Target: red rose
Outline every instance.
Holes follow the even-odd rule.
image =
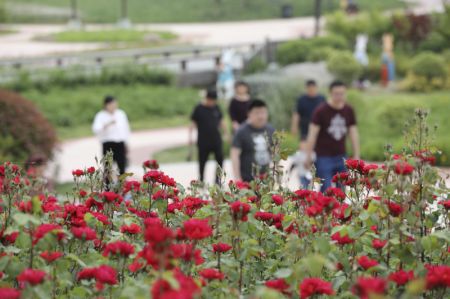
[[[95,167],[91,167],[87,168],[87,171],[85,171],[89,174],[91,174],[95,173]]]
[[[284,200],[282,196],[280,195],[272,195],[272,200],[275,204],[279,206],[283,204]]]
[[[338,208],[334,209],[332,213],[335,218],[342,221],[346,221],[350,220],[352,215],[351,211],[351,207],[347,204],[346,203],[342,203]],[[348,213],[347,211],[348,209]]]
[[[53,224],[42,224],[38,226],[34,232],[33,236],[33,240],[32,244],[35,245],[39,242],[39,240],[45,236],[48,233],[52,231],[58,231],[57,236],[58,240],[60,240],[64,237],[64,233],[60,230],[63,228],[59,225]]]
[[[348,237],[348,235],[341,236],[340,232],[335,232],[331,237],[332,240],[337,242],[340,245],[350,244],[354,242],[355,240]]]
[[[427,270],[426,279],[426,286],[428,290],[441,287],[445,288],[449,288],[450,286],[450,266],[444,265],[425,265],[428,271]]]
[[[430,151],[426,150],[420,150],[422,151],[417,151],[415,152],[415,156],[423,163],[430,163],[428,164],[434,165],[436,161],[436,159]]]
[[[356,295],[360,297],[362,299],[369,299],[372,294],[384,294],[386,290],[386,282],[384,279],[377,277],[359,277],[356,284],[352,287],[352,292]]]
[[[443,206],[446,210],[449,210],[450,208],[450,200],[441,200],[443,201],[439,201],[439,204]]]
[[[141,227],[138,225],[133,223],[128,226],[127,225],[123,225],[121,228],[121,232],[124,233],[133,234],[137,234],[141,232]]]
[[[258,220],[267,222],[272,221],[273,217],[273,214],[269,212],[268,212],[259,211],[255,213],[254,218]]]
[[[95,277],[97,281],[103,284],[115,285],[118,281],[117,280],[117,273],[115,269],[107,265],[102,265],[98,267],[97,266],[95,273]]]
[[[396,174],[401,175],[407,175],[411,174],[414,170],[414,167],[406,162],[402,161],[400,161],[395,164],[395,168],[394,170]]]
[[[3,287],[4,288],[0,288],[0,298],[5,299],[19,299],[21,295],[21,293],[20,291],[13,288]]]
[[[189,239],[192,240],[200,240],[208,237],[212,235],[212,229],[209,225],[207,219],[197,219],[193,218],[193,219],[188,220],[183,223],[184,231],[185,236]]]
[[[40,255],[43,259],[47,261],[47,263],[50,263],[58,259],[63,256],[63,253],[61,252],[55,251],[57,252],[51,252],[45,251],[40,254]]]
[[[208,269],[204,269],[199,272],[200,276],[208,280],[221,280],[224,278],[224,274],[217,270],[212,268],[206,268]]]
[[[403,209],[401,205],[396,203],[392,201],[389,201],[388,204],[389,211],[392,216],[397,217],[402,213]]]
[[[319,278],[305,278],[299,286],[300,294],[302,299],[311,297],[312,296],[318,294],[333,295],[334,293],[333,289],[332,288],[332,284],[323,280]]]
[[[114,255],[120,255],[126,257],[134,253],[134,246],[124,241],[119,241],[108,243],[105,247],[104,251],[103,252],[103,256],[107,256],[111,254]]]
[[[378,169],[378,165],[374,164],[366,164],[363,168],[363,173],[367,175],[368,174],[373,170],[377,170]]]
[[[383,248],[387,243],[387,240],[374,239],[373,241],[372,239],[372,247],[375,249],[379,250]]]
[[[169,228],[164,226],[158,218],[147,218],[145,221],[146,228],[144,233],[144,237],[146,241],[153,245],[166,245],[164,244],[171,240],[175,237],[175,233]]]
[[[154,169],[158,169],[159,167],[159,165],[157,161],[155,160],[148,160],[144,162],[143,165],[145,168]]]
[[[340,188],[333,187],[329,187],[325,192],[325,195],[329,196],[334,197],[338,200],[342,201],[345,200],[346,196],[342,189]]]
[[[248,218],[247,216],[250,211],[251,207],[249,204],[238,201],[236,201],[229,205],[234,219],[244,221],[244,222],[248,220]]]
[[[77,280],[85,280],[94,279],[95,277],[96,268],[94,267],[90,267],[92,268],[85,268],[78,272],[77,276]]]
[[[349,179],[349,173],[347,172],[342,172],[333,176],[332,181],[332,182],[336,183],[340,183],[345,182]]]
[[[351,170],[355,170],[363,173],[365,164],[363,160],[349,159],[348,158],[345,162],[346,167]]]
[[[137,181],[126,181],[124,185],[123,192],[124,193],[128,193],[130,191],[138,192],[140,189],[141,184]]]
[[[370,257],[364,256],[362,256],[358,258],[358,263],[360,266],[366,270],[373,267],[377,266],[379,263],[375,260],[368,258]]]
[[[47,273],[41,270],[33,269],[25,269],[22,273],[17,276],[17,279],[19,283],[28,283],[33,286],[40,284],[44,281],[44,279],[47,274]]]
[[[388,277],[389,280],[394,282],[398,285],[400,286],[404,285],[408,282],[414,279],[414,272],[412,271],[405,271],[402,269],[398,271],[390,274]]]
[[[73,170],[72,173],[73,176],[79,177],[84,175],[84,171],[80,169],[75,169],[77,170]]]
[[[181,203],[184,213],[190,217],[192,217],[197,211],[198,210],[209,203],[208,201],[203,200],[200,198],[193,197],[187,196]]]
[[[195,296],[201,293],[201,289],[199,287],[191,277],[185,275],[180,271],[175,271],[174,277],[178,283],[179,287],[175,288],[169,283],[163,279],[156,280],[151,289],[151,297],[154,299],[168,299],[177,298],[190,299],[195,298]]]
[[[287,290],[291,287],[286,283],[285,279],[279,278],[281,279],[270,280],[266,282],[265,281],[265,286],[272,289],[276,290],[285,295],[290,296],[291,296],[291,292],[290,292]]]
[[[96,233],[96,231],[91,228],[86,226],[87,227],[72,227],[71,231],[75,238],[87,241],[93,240],[97,238]]]
[[[232,246],[228,245],[230,244],[222,243],[218,243],[216,244],[212,244],[213,250],[213,252],[216,252],[221,253],[226,252],[232,249]]]
[[[108,191],[101,193],[101,197],[107,202],[114,202],[116,201],[120,203],[122,201],[122,197],[118,194],[113,192]]]
[[[87,194],[88,193],[84,190],[82,188],[79,192],[80,197],[84,198]]]

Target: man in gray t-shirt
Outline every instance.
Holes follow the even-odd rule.
[[[239,128],[234,137],[231,150],[231,159],[236,180],[251,181],[254,179],[253,165],[261,174],[265,172],[271,161],[270,145],[272,140],[272,136],[275,130],[268,122],[268,110],[264,101],[256,99],[250,103],[248,110],[248,120]]]

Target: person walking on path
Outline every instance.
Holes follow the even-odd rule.
[[[267,106],[265,102],[256,98],[250,102],[247,121],[237,131],[233,139],[231,151],[231,158],[235,179],[249,182],[253,180],[256,175],[260,175],[266,173],[268,167],[271,161],[270,146],[274,129],[268,122],[269,115]]]
[[[226,138],[228,137],[227,129],[224,122],[222,112],[220,108],[217,104],[217,92],[214,90],[208,90],[205,99],[195,107],[191,115],[191,124],[189,128],[189,146],[193,146],[193,132],[196,127],[197,129],[197,145],[198,149],[199,171],[200,181],[204,182],[204,173],[207,160],[210,153],[214,153],[215,159],[219,167],[223,167],[223,144],[221,131],[223,131]],[[219,176],[218,171],[216,171],[216,181],[218,184]]]
[[[312,151],[315,150],[317,157],[315,163],[317,177],[323,180],[321,188],[322,193],[331,185],[332,177],[337,173],[346,171],[344,159],[347,157],[346,152],[346,137],[349,136],[352,147],[352,154],[355,159],[359,159],[360,153],[359,137],[357,127],[355,114],[352,107],[346,103],[346,88],[345,84],[339,81],[334,81],[329,87],[330,97],[329,101],[322,104],[318,107],[313,114],[306,143],[306,161],[305,166],[309,168],[312,162]]]
[[[231,101],[229,107],[229,113],[232,123],[233,133],[235,133],[241,125],[245,122],[247,118],[248,108],[251,101],[248,84],[242,81],[235,82],[235,92],[234,96]]]
[[[299,169],[300,180],[302,187],[307,187],[309,184],[312,176],[309,170],[304,168],[305,157],[305,147],[308,130],[312,115],[317,107],[326,101],[325,97],[318,93],[317,83],[313,80],[308,80],[306,83],[306,93],[300,96],[297,100],[295,108],[292,116],[291,131],[294,136],[300,133],[300,140],[299,151],[296,156],[296,165]]]
[[[125,112],[118,108],[117,100],[112,96],[106,96],[104,99],[104,109],[96,114],[92,127],[93,132],[99,139],[102,144],[102,150],[103,156],[107,154],[107,152],[112,151],[112,155],[113,161],[117,163],[120,175],[125,173],[127,157],[127,144],[130,134],[130,128],[127,116]]]

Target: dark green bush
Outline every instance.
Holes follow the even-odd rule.
[[[76,86],[91,85],[109,85],[113,84],[128,85],[138,83],[153,85],[169,85],[173,83],[174,79],[173,74],[165,70],[159,69],[150,69],[146,66],[142,65],[120,65],[112,67],[104,67],[101,71],[97,71],[91,68],[85,68],[81,66],[77,66],[66,69],[55,69],[47,72],[43,71],[39,72],[39,77],[33,77],[29,71],[22,71],[18,72],[16,79],[6,84],[5,88],[17,91],[25,91],[29,89],[37,89],[45,91],[52,87],[72,88]]]
[[[251,74],[260,72],[264,71],[267,67],[267,63],[260,57],[255,57],[249,61],[248,64],[246,64],[243,70],[243,73],[246,74]]]
[[[442,52],[450,47],[450,41],[443,36],[443,35],[436,33],[438,32],[433,32],[428,35],[428,36],[425,41],[423,41],[420,45],[419,50],[422,51]]]
[[[428,79],[437,78],[447,78],[447,71],[444,59],[440,56],[431,52],[425,52],[418,55],[412,60],[411,65],[410,71],[415,75],[424,77]]]
[[[293,63],[299,63],[307,61],[317,61],[326,59],[329,55],[329,49],[342,50],[347,49],[347,43],[344,37],[331,34],[325,36],[303,40],[289,41],[278,46],[277,53],[277,60],[280,64],[285,65]]]
[[[306,40],[296,40],[294,41],[290,41],[282,44],[278,46],[276,54],[276,58],[278,62],[282,65],[286,65],[294,63],[298,63],[307,61],[311,51],[311,43]]]
[[[362,71],[362,66],[356,61],[351,52],[340,51],[333,53],[330,57],[327,62],[327,67],[330,72],[338,79],[350,85],[354,80],[358,78]]]
[[[51,159],[54,147],[56,143],[56,135],[53,128],[33,103],[27,100],[20,95],[16,93],[4,90],[0,90],[0,161],[4,161],[8,159],[15,162],[23,162],[32,155],[41,155]]]

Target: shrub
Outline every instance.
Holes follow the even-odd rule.
[[[277,47],[276,56],[277,61],[282,65],[286,65],[294,63],[306,62],[310,54],[311,48],[311,44],[306,40],[297,40],[295,41],[290,41],[282,44]]]
[[[362,66],[356,61],[351,52],[340,51],[340,52],[333,53],[330,57],[327,62],[327,67],[330,72],[338,79],[350,85],[354,80],[358,78],[362,71]]]
[[[428,91],[438,89],[443,89],[448,87],[448,67],[442,57],[436,54],[429,52],[425,52],[418,55],[413,59],[406,79],[402,82],[403,88],[413,91]]]
[[[428,36],[420,45],[419,50],[422,51],[441,52],[449,48],[450,46],[450,41],[442,35],[437,33],[438,32],[431,32]]]
[[[342,37],[334,34],[330,34],[325,36],[308,39],[289,41],[278,46],[277,51],[277,61],[283,65],[308,61],[318,61],[326,59],[329,55],[330,49],[341,50],[347,49],[347,41]]]
[[[4,161],[5,158],[10,158],[14,161],[23,162],[32,155],[38,154],[43,155],[48,158],[52,157],[54,147],[56,143],[56,137],[54,129],[38,110],[35,105],[18,94],[0,89],[0,160]]]
[[[260,72],[264,71],[267,67],[267,63],[260,57],[255,57],[249,61],[245,66],[243,70],[243,74],[251,74]]]
[[[72,88],[77,86],[88,85],[111,85],[115,84],[126,85],[138,83],[153,85],[171,85],[174,81],[174,75],[168,71],[160,69],[151,69],[144,65],[134,65],[124,64],[126,65],[108,66],[104,67],[100,72],[83,66],[76,66],[65,69],[54,69],[47,72],[44,71],[40,72],[38,77],[32,76],[31,72],[24,70],[17,73],[17,77],[11,82],[5,84],[5,87],[16,91],[25,91],[31,89],[39,89],[44,91],[54,87]]]

